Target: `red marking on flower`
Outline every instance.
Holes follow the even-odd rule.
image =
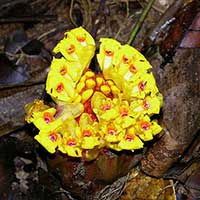
[[[54,118],[51,113],[47,112],[45,112],[43,116],[44,121],[48,124],[49,123],[53,121],[54,119]]]
[[[145,89],[146,81],[142,81],[138,84],[138,88],[143,91]]]
[[[86,40],[86,36],[77,36],[77,40],[80,42],[84,42]]]
[[[127,109],[123,109],[121,112],[121,117],[128,116],[128,110]]]
[[[128,134],[125,136],[125,140],[128,140],[126,141],[131,142],[133,139],[134,141],[134,135],[130,134]]]
[[[92,134],[93,133],[89,130],[84,130],[83,133],[83,137],[90,137]]]
[[[127,57],[123,56],[122,61],[124,64],[128,64],[129,63],[129,59]]]
[[[133,74],[137,73],[137,71],[135,67],[133,67],[135,66],[131,64],[129,68],[130,72],[135,73]]]
[[[74,53],[75,51],[75,46],[71,44],[67,50],[67,53],[70,54]]]
[[[115,128],[108,128],[108,133],[111,135],[116,135],[117,133]]]
[[[50,134],[49,137],[52,142],[54,142],[58,139],[58,135],[57,134],[53,132],[53,133]]]
[[[149,109],[150,107],[149,101],[148,103],[145,99],[143,102],[143,105],[144,109]]]
[[[63,91],[64,89],[64,84],[63,83],[59,83],[56,89],[57,92],[59,93]]]
[[[148,131],[150,127],[150,123],[148,122],[145,122],[141,123],[141,125],[142,129],[146,131],[147,129]]]
[[[111,105],[110,104],[106,104],[101,106],[101,110],[106,111],[106,110],[110,110],[111,109]]]
[[[114,52],[110,50],[105,50],[105,55],[108,56],[113,56],[114,54]]]
[[[63,66],[60,70],[60,74],[63,75],[65,75],[67,73],[67,69],[66,66]]]
[[[68,139],[67,141],[67,145],[70,146],[75,146],[77,144],[76,139],[72,138],[73,139]]]

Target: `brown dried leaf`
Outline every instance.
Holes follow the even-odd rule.
[[[43,83],[38,85],[28,87],[24,87],[14,88],[6,90],[2,90],[0,93],[0,114],[1,112],[0,119],[0,136],[8,133],[24,126],[25,124],[24,115],[24,108],[25,104],[32,102],[35,99],[41,99],[44,91],[44,87]]]

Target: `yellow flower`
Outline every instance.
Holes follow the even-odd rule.
[[[51,71],[53,71],[53,73],[58,73],[65,78],[69,80],[71,80],[75,83],[78,82],[82,74],[84,69],[81,64],[77,61],[71,61],[71,62],[67,60],[62,57],[63,58],[53,58],[50,68]]]
[[[131,46],[126,44],[126,45],[121,46],[119,50],[115,56],[114,55],[113,63],[116,67],[117,65],[118,73],[120,74],[124,74],[124,67],[126,70],[128,66],[129,69],[131,65],[135,66],[135,71],[131,71],[137,73],[138,71],[142,72],[146,72],[147,70],[152,68],[152,67],[146,59],[141,53]]]
[[[47,151],[51,153],[55,153],[56,149],[61,142],[61,138],[60,134],[56,131],[49,131],[43,130],[39,132],[39,134],[34,137],[39,143],[45,147]]]
[[[33,112],[32,115],[32,121],[36,127],[40,130],[47,131],[55,130],[57,128],[62,125],[63,122],[61,118],[55,119],[54,114],[55,116],[56,110],[55,108],[49,108],[49,109],[39,112]]]
[[[67,60],[72,61],[79,61],[83,68],[84,69],[88,68],[89,64],[91,60],[94,55],[95,49],[95,45],[94,40],[90,34],[85,30],[81,27],[74,29],[65,33],[65,34],[67,37],[60,41],[56,47],[54,48],[54,52],[57,53],[59,53],[60,52]]]
[[[66,59],[69,61],[79,61],[79,54],[82,48],[82,46],[75,38],[71,38],[67,37],[67,38],[62,39],[56,46],[53,51],[55,52],[53,53],[58,53],[60,52],[65,58]]]
[[[96,91],[92,97],[91,102],[92,108],[94,112],[97,116],[99,120],[103,120],[108,121],[115,119],[119,114],[118,108],[115,104],[116,99],[112,100],[101,93]]]
[[[139,98],[144,99],[146,95],[152,94],[153,95],[157,93],[158,93],[158,89],[156,85],[156,83],[152,73],[146,73],[144,74],[138,73],[137,77],[138,78],[131,82],[131,83],[124,81],[123,87],[123,91],[126,97],[130,99],[130,98],[135,97]]]
[[[26,120],[29,123],[33,122],[40,131],[34,138],[45,147],[51,154],[57,150],[72,157],[82,157],[87,160],[95,159],[102,148],[106,147],[118,151],[125,149],[133,151],[143,147],[143,141],[153,140],[153,136],[159,133],[162,129],[158,124],[156,120],[151,121],[150,117],[154,114],[158,114],[163,102],[163,97],[159,92],[153,74],[149,71],[152,67],[142,54],[132,47],[128,45],[122,45],[117,41],[113,39],[107,38],[100,39],[100,51],[97,58],[102,73],[96,74],[88,68],[95,51],[95,42],[91,35],[84,28],[78,27],[65,33],[65,38],[58,43],[54,50],[55,53],[59,53],[64,57],[58,58],[53,58],[48,75],[46,83],[46,92],[51,95],[53,101],[57,104],[56,109],[48,106],[44,105],[43,101],[37,100],[32,103],[25,106]]]
[[[81,45],[85,47],[86,46],[90,45],[95,46],[95,42],[93,38],[84,28],[80,27],[73,29],[70,31],[65,33],[66,36],[67,34],[67,37],[71,37],[76,39]]]
[[[26,103],[24,110],[25,108],[25,111],[26,115],[25,120],[29,123],[33,122],[34,118],[33,117],[33,113],[40,112],[44,111],[45,110],[49,109],[49,106],[45,105],[43,101],[41,100],[36,99],[35,101],[34,99],[34,102],[27,104]]]
[[[100,141],[98,135],[97,137],[98,131],[98,126],[97,128],[98,123],[92,121],[88,113],[83,113],[80,118],[79,122],[80,130],[80,137],[79,135],[81,142],[81,147],[84,149],[92,149],[96,146],[100,144]]]
[[[49,94],[57,100],[63,101],[69,103],[73,101],[76,98],[77,94],[75,94],[74,83],[69,79],[65,78],[61,75],[52,71],[50,71],[47,78],[46,85],[46,90],[48,94]]]
[[[154,120],[151,122],[149,117],[146,115],[143,117],[139,119],[141,120],[137,122],[135,126],[136,131],[138,136],[144,141],[148,141],[153,139],[153,136],[161,132],[162,128],[158,125],[156,121]]]
[[[133,150],[131,151],[138,149],[143,148],[143,143],[137,135],[136,137],[135,131],[136,130],[132,127],[128,129],[126,133],[120,141],[118,145],[119,148],[122,149],[129,150]]]
[[[122,84],[127,81],[134,81],[138,72],[142,73],[146,73],[148,69],[151,69],[152,67],[142,54],[139,52],[134,48],[129,45],[122,45],[124,46],[119,46],[119,48],[114,55],[110,66],[114,66],[116,67],[111,67],[109,71],[108,69],[107,71],[103,69],[104,76],[108,79],[112,79],[114,81],[118,88],[122,89]]]
[[[119,142],[122,134],[124,134],[124,129],[119,125],[114,122],[111,122],[113,121],[107,123],[105,122],[100,123],[100,127],[101,131],[100,131],[102,136],[106,142],[109,147],[110,143],[112,143]]]
[[[155,96],[147,96],[144,100],[140,100],[132,101],[130,107],[132,112],[135,113],[136,118],[142,114],[147,114],[151,116],[153,114],[158,114],[162,105],[162,96],[163,95],[159,94]]]
[[[138,73],[143,74],[147,73],[148,69],[151,69],[152,67],[148,61],[136,50],[134,48],[127,45],[125,45],[123,49],[122,47],[122,51],[126,51],[128,48],[128,54],[123,53],[121,56],[121,58],[122,62],[115,66],[117,66],[117,71],[123,80],[130,82],[136,80],[138,77]],[[132,55],[132,56],[129,55],[133,54]],[[123,54],[123,58],[122,56]],[[123,84],[123,81],[122,82]]]
[[[62,127],[62,132],[63,138],[61,143],[58,147],[58,151],[59,149],[62,153],[66,153],[70,156],[75,157],[82,157],[82,149],[80,145],[80,137],[79,139],[80,128],[78,125],[78,124],[75,119],[71,118],[70,118],[66,120],[65,120]]]
[[[68,137],[63,137],[62,144],[58,147],[58,151],[59,149],[62,153],[66,153],[70,156],[75,157],[82,157],[82,149],[81,147],[78,139],[74,137],[66,136]]]
[[[116,54],[120,47],[121,46],[120,43],[115,40],[108,38],[104,38],[100,39],[101,44],[100,47],[100,51],[98,55],[97,53],[97,58],[100,68],[103,72],[104,75],[106,79],[112,79],[112,77],[116,75],[113,67],[112,62],[114,55]]]
[[[117,117],[114,121],[115,123],[119,125],[124,129],[125,129],[135,124],[136,122],[135,118],[134,117],[134,113],[132,113],[130,107],[129,108],[129,103],[126,101],[118,101],[117,104],[119,107],[119,117]]]

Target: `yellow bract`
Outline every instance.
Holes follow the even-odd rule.
[[[54,49],[54,53],[59,53],[63,56],[60,58],[53,58],[48,75],[46,83],[46,91],[57,105],[55,108],[51,108],[43,103],[41,100],[36,100],[32,103],[25,106],[26,116],[26,121],[35,125],[40,130],[38,135],[34,138],[47,149],[51,154],[58,150],[65,154],[74,157],[83,157],[88,160],[96,159],[101,148],[110,148],[117,151],[125,150],[129,150],[133,151],[144,147],[144,141],[152,140],[155,135],[161,132],[162,128],[158,125],[157,121],[150,118],[153,114],[159,114],[163,102],[163,98],[158,89],[151,69],[152,67],[142,54],[132,47],[126,44],[122,45],[116,40],[109,38],[100,38],[100,49],[97,58],[101,72],[97,74],[88,69],[92,58],[95,52],[95,42],[91,35],[83,28],[79,27],[65,33],[65,38],[60,41]]]

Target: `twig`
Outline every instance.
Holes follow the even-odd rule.
[[[93,24],[92,28],[91,33],[94,38],[96,38],[97,32],[99,28],[101,23],[104,23],[105,19],[105,12],[104,14],[105,4],[106,0],[101,0],[100,2],[99,0],[99,5],[95,15],[93,18]]]
[[[147,5],[144,9],[138,21],[134,27],[132,31],[129,39],[127,43],[129,44],[133,43],[134,40],[144,21],[153,4],[155,0],[149,0],[148,4]]]
[[[20,23],[35,22],[35,23],[38,22],[45,22],[49,21],[56,20],[56,16],[54,15],[45,15],[41,16],[28,16],[18,17],[14,17],[0,18],[0,24],[9,23]]]
[[[160,33],[162,31],[171,23],[175,20],[174,15],[184,3],[186,1],[184,0],[176,0],[165,12],[162,16],[157,24],[153,29],[154,30],[150,30],[150,33],[149,31],[148,37],[151,41],[155,41],[158,36]]]
[[[72,12],[73,10],[74,0],[71,0],[70,8],[69,12],[69,16],[72,23],[76,28],[77,26],[77,24],[75,22],[73,18]]]

